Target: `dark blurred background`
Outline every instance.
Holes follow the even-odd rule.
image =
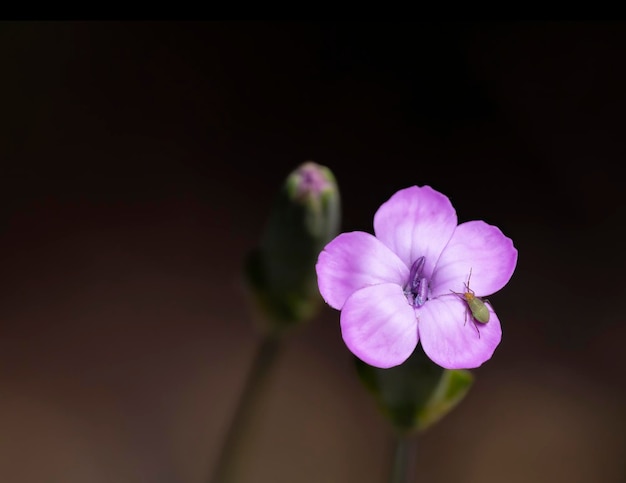
[[[626,260],[623,233],[626,219],[622,167],[626,155],[625,22],[509,23],[234,23],[2,22],[0,34],[0,482],[123,483],[199,483],[207,481],[258,341],[242,289],[240,263],[259,238],[273,198],[288,172],[309,159],[333,169],[343,197],[343,231],[372,230],[373,212],[399,188],[427,184],[449,196],[461,221],[483,219],[511,237],[519,251],[518,266],[509,284],[491,299],[503,324],[503,340],[491,360],[474,371],[476,383],[463,403],[419,440],[418,482],[625,482]],[[270,392],[257,412],[252,451],[242,463],[246,482],[387,482],[392,433],[355,375],[352,359],[340,337],[338,312],[325,307],[319,317],[292,335],[275,368]]]

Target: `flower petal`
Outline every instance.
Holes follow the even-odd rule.
[[[470,288],[479,296],[483,297],[495,293],[508,283],[516,267],[518,253],[511,239],[507,237],[496,227],[488,224],[483,221],[471,221],[459,225],[452,236],[449,243],[442,253],[431,280],[431,296],[436,297],[440,295],[447,294],[452,290],[456,292],[465,292],[468,279],[471,270]]]
[[[364,288],[357,291],[348,298],[341,312],[341,326],[343,339],[348,347],[355,355],[368,364],[381,368],[389,368],[403,363],[413,352],[418,342],[417,320],[414,309],[409,305],[401,287],[395,284],[382,284]]]
[[[484,324],[474,321],[469,310],[467,303],[457,296],[452,294],[436,299],[430,300],[418,311],[419,323],[419,336],[424,351],[432,361],[447,369],[469,369],[478,367],[483,363],[490,359],[501,340],[502,333],[500,322],[489,303],[486,304],[490,313],[489,321]]]
[[[332,307],[336,309],[341,309],[349,296],[359,289],[372,285],[391,282],[401,287],[408,280],[409,269],[392,251],[372,235],[364,232],[350,232],[341,234],[329,243],[320,254],[316,266],[319,290],[325,301]]]
[[[455,211],[447,197],[428,186],[421,187],[413,186],[397,192],[386,202],[381,205],[374,217],[374,228],[376,236],[401,258],[409,268],[418,257],[425,256],[424,276],[430,278],[440,254],[450,239],[457,225],[457,217]]]

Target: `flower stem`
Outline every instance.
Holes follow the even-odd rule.
[[[413,483],[415,479],[416,447],[416,436],[412,435],[398,434],[396,438],[391,477],[391,483]]]
[[[237,479],[237,473],[241,466],[241,457],[245,450],[245,434],[253,418],[252,409],[257,405],[269,379],[270,374],[279,353],[280,345],[279,336],[270,334],[265,336],[257,348],[248,376],[246,380],[217,461],[217,465],[210,481],[212,483],[234,483]]]

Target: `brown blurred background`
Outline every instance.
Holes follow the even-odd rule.
[[[463,404],[419,440],[418,482],[625,483],[626,262],[623,233],[626,219],[622,167],[626,154],[625,23],[0,23],[0,480],[4,483],[206,483],[257,342],[239,280],[242,258],[258,239],[273,196],[287,174],[306,159],[329,166],[337,177],[344,202],[343,230],[372,230],[372,216],[379,205],[401,187],[428,184],[449,196],[461,221],[483,219],[502,228],[520,250],[517,270],[506,288],[491,298],[503,323],[504,339],[491,360],[474,372],[477,381]],[[387,482],[391,432],[355,376],[350,354],[341,341],[337,312],[326,307],[317,319],[292,335],[278,363],[251,437],[253,450],[243,462],[244,482]]]

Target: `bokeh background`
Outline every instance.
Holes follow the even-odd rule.
[[[623,233],[626,219],[622,167],[626,155],[625,22],[451,23],[2,22],[0,30],[0,479],[4,483],[206,483],[258,342],[241,284],[241,260],[259,238],[273,198],[288,172],[310,159],[333,169],[343,197],[343,230],[372,230],[372,216],[379,205],[401,187],[427,184],[449,196],[461,220],[482,219],[501,228],[519,248],[518,268],[507,287],[492,297],[505,333],[493,359],[474,371],[477,381],[462,404],[419,439],[416,482],[625,483],[626,262]],[[352,358],[341,340],[337,312],[325,306],[319,317],[292,334],[274,370],[270,391],[259,408],[250,435],[253,449],[242,462],[243,482],[387,482],[392,438],[390,430],[355,375]]]

